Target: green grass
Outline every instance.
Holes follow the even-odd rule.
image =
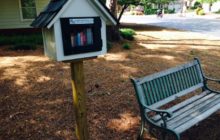
[[[123,46],[123,49],[127,50],[131,49],[131,45],[127,43],[123,44],[122,48]]]
[[[134,38],[135,33],[136,34],[134,30],[129,28],[122,28],[121,30],[120,28],[120,33],[123,38],[129,40],[133,40]]]

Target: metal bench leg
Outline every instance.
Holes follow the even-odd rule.
[[[162,132],[162,140],[166,140],[167,133],[166,132]]]
[[[143,136],[144,130],[145,122],[142,118],[141,120],[141,124],[140,133],[137,139],[138,140],[143,140]]]

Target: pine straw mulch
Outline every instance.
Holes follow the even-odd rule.
[[[121,46],[125,42],[114,43],[113,49],[106,55],[97,59],[87,60],[84,64],[87,100],[89,132],[91,140],[132,140],[136,139],[139,129],[139,122],[140,120],[138,106],[129,77],[139,77],[157,72],[177,65],[193,59],[194,57],[198,57],[202,60],[203,67],[208,76],[213,77],[220,78],[220,39],[194,33],[177,31],[158,28],[151,28],[148,31],[145,27],[137,29],[137,34],[134,42],[128,42],[133,46],[131,50],[123,50]],[[7,46],[1,46],[0,51],[0,139],[5,140],[14,139],[18,140],[31,139],[51,139],[55,140],[63,139],[76,140],[74,124],[75,122],[72,101],[69,64],[51,61],[47,58],[43,56],[43,50],[39,49],[36,51],[16,51],[18,52],[9,51]],[[202,123],[192,128],[183,134],[183,139],[187,140],[194,139],[204,140],[211,139],[219,139],[220,135],[219,128],[220,124],[219,117],[219,113],[214,114]],[[146,133],[145,138],[149,140],[157,139]]]

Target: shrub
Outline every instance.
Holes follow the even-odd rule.
[[[205,14],[204,10],[200,7],[198,7],[195,11],[196,15],[205,15]]]
[[[171,14],[175,13],[175,9],[170,10],[172,9],[166,9],[168,8],[164,9],[164,13]]]
[[[214,13],[219,14],[220,14],[220,8],[217,12]]]
[[[196,9],[200,7],[201,7],[201,3],[197,1],[194,3],[194,7],[193,5],[192,9]]]
[[[22,44],[18,44],[11,46],[13,47],[8,48],[11,50],[16,50],[14,51],[21,50],[36,50],[37,49],[36,45],[31,44],[21,43]]]
[[[201,9],[200,11],[199,9],[198,15],[205,15],[205,13],[203,9]]]
[[[35,34],[31,35],[10,35],[6,36],[4,35],[0,35],[0,45],[13,45],[26,44],[24,43],[29,44],[42,45],[43,43],[43,39],[41,34]]]
[[[129,40],[133,40],[134,38],[135,33],[136,34],[134,30],[132,29],[126,28],[122,28],[124,29],[120,29],[120,33],[123,38]]]
[[[128,49],[132,49],[131,48],[130,44],[127,43],[123,45],[123,49],[130,50]]]
[[[155,14],[157,13],[157,9],[149,8],[145,8],[144,11],[145,16],[146,15],[150,15]]]

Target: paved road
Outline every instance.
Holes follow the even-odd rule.
[[[158,18],[157,19],[155,15],[150,15],[152,16],[123,16],[121,22],[124,23],[130,23],[143,24],[159,26],[177,29],[195,32],[197,32],[210,35],[211,36],[220,37],[220,15],[215,16],[213,15],[200,17],[191,15],[187,15],[186,17],[181,17],[177,15],[165,15],[162,19]]]

